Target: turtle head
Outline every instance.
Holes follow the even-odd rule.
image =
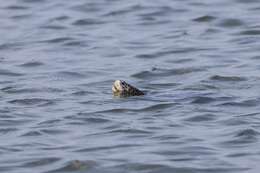
[[[124,92],[128,89],[127,88],[126,82],[125,82],[121,80],[116,80],[113,85],[112,88],[113,93],[115,94],[119,94]]]
[[[144,93],[136,88],[134,87],[122,80],[116,80],[113,85],[112,88],[113,94],[116,96],[129,96],[140,95],[144,95]]]

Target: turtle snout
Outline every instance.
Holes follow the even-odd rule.
[[[123,90],[121,84],[122,82],[120,80],[116,80],[113,85],[112,87],[112,91],[115,93],[120,92]]]

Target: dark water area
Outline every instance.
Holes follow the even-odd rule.
[[[260,43],[260,2],[256,0],[219,0],[203,1],[183,0],[137,1],[101,0],[97,1],[83,0],[72,1],[56,0],[11,0],[1,2],[0,9],[0,172],[18,173],[108,172],[112,173],[131,172],[152,173],[223,173],[258,173],[260,169]],[[146,92],[146,96],[122,98],[113,97],[111,89],[113,80],[122,79]]]

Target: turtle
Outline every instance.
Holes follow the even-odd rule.
[[[122,80],[115,80],[115,82],[113,84],[112,89],[114,96],[120,96],[124,97],[133,96],[139,96],[144,95],[146,94],[142,91],[133,86]]]

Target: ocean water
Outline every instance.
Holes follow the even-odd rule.
[[[53,0],[10,0],[1,2],[0,7],[0,144],[0,173],[62,173],[66,172],[117,173],[174,173],[258,173],[260,169],[260,43],[260,2],[256,0],[213,0],[209,1],[183,0],[160,0],[156,1],[140,0],[125,1],[121,0],[79,0],[75,1]],[[124,80],[146,92],[146,96],[122,98],[113,97],[111,89],[113,81],[117,79]]]

